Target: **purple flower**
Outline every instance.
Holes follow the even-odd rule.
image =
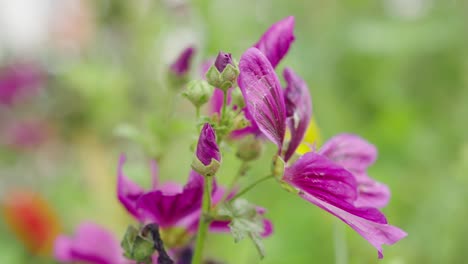
[[[209,123],[205,123],[201,131],[197,146],[196,153],[197,158],[206,166],[210,165],[213,158],[219,162],[221,159],[220,154],[218,146],[216,142],[216,136],[215,132]]]
[[[359,136],[350,134],[340,134],[327,141],[321,148],[319,152],[321,154],[332,160],[352,173],[356,178],[358,185],[359,194],[358,198],[355,202],[355,206],[367,206],[379,208],[386,206],[390,198],[390,192],[387,186],[374,180],[367,175],[367,168],[375,162],[377,155],[377,149],[371,144]]]
[[[217,69],[221,74],[229,63],[230,64],[234,66],[234,63],[233,63],[231,54],[220,51],[217,56],[214,64]]]
[[[32,121],[29,120],[25,121],[18,121],[8,125],[6,125],[6,131],[4,131],[5,144],[17,149],[31,149],[39,146],[43,143],[46,142],[49,137],[49,130],[46,124],[42,122],[38,121]]]
[[[289,68],[285,68],[283,74],[287,84],[285,95],[285,101],[287,120],[287,124],[291,133],[291,139],[284,156],[286,162],[288,161],[302,141],[310,121],[312,114],[312,102],[308,87],[302,79]]]
[[[283,180],[297,189],[300,196],[310,202],[334,215],[350,226],[355,230],[377,249],[379,254],[379,258],[383,258],[382,251],[382,244],[390,245],[395,243],[407,235],[405,232],[398,228],[387,224],[386,218],[378,209],[370,207],[357,207],[353,204],[358,195],[357,190],[357,183],[355,178],[351,173],[332,161],[317,153],[309,152],[304,155],[292,165],[286,168],[284,175]]]
[[[373,202],[385,197],[384,188],[372,181],[366,175],[366,168],[375,161],[376,152],[372,145],[366,144],[354,137],[347,137],[344,141],[339,138],[324,146],[320,153],[308,152],[292,164],[287,165],[282,180],[295,188],[301,197],[338,217],[354,229],[374,246],[382,257],[382,245],[394,243],[406,236],[405,232],[395,227],[388,225],[385,216],[376,208],[378,204]],[[280,153],[284,142],[284,135],[287,123],[291,131],[292,137],[290,144],[283,158],[287,162],[296,149],[298,142],[302,141],[307,122],[311,114],[311,99],[304,82],[290,70],[286,69],[285,77],[289,85],[284,98],[278,79],[271,65],[265,63],[266,59],[257,49],[251,48],[245,52],[240,61],[240,69],[239,84],[245,99],[248,110],[252,115],[253,119],[265,136],[277,145]],[[372,207],[357,207],[370,204]]]
[[[279,148],[280,153],[285,133],[286,125],[286,112],[283,93],[281,86],[272,66],[260,50],[253,48],[249,48],[242,56],[239,64],[240,72],[238,83],[244,97],[247,108],[256,124],[264,135],[275,143]]]
[[[0,104],[11,105],[20,97],[29,95],[32,93],[36,92],[37,88],[40,86],[44,79],[44,75],[42,71],[36,66],[32,64],[22,63],[17,63],[15,64],[8,65],[0,69]]]
[[[190,64],[192,59],[195,52],[195,49],[192,45],[184,50],[183,51],[176,60],[170,67],[170,69],[175,75],[180,76],[187,74],[190,68]]]
[[[137,203],[138,199],[145,193],[144,189],[126,177],[123,171],[123,167],[126,160],[126,156],[122,154],[119,159],[117,185],[117,196],[119,200],[129,213],[141,222],[142,222],[147,218],[140,209],[138,211]],[[158,185],[158,168],[156,162],[152,160],[151,164],[152,178],[153,183],[152,184],[154,190]]]
[[[61,262],[82,262],[96,264],[129,264],[135,262],[125,259],[123,256],[123,250],[121,249],[119,241],[115,238],[111,232],[91,222],[84,222],[78,226],[74,236],[72,237],[61,235],[56,238],[54,248],[54,253],[55,259]]]
[[[279,21],[274,24],[264,33],[260,39],[254,46],[260,50],[268,59],[273,67],[274,69],[280,61],[287,53],[291,44],[295,39],[294,32],[294,28],[295,20],[293,16],[289,16]]]
[[[162,228],[176,226],[183,223],[184,219],[199,209],[201,205],[203,193],[203,177],[196,172],[192,171],[190,174],[189,179],[186,185],[182,186],[176,183],[168,182],[161,186],[159,186],[155,189],[140,196],[137,202],[137,208],[141,209],[156,223]]]

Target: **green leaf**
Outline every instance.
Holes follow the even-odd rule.
[[[139,234],[139,230],[132,226],[128,226],[127,230],[121,243],[121,245],[124,250],[124,254],[127,258],[141,262],[150,263],[151,257],[155,251],[153,241],[145,238]]]
[[[257,212],[257,209],[255,205],[251,204],[245,199],[237,199],[232,202],[223,204],[220,208],[218,212],[219,215],[224,216],[231,218],[231,221],[229,225],[231,233],[233,236],[236,243],[243,239],[247,236],[253,242],[261,258],[265,257],[265,252],[263,244],[261,238],[261,234],[264,230],[263,223],[263,216]]]

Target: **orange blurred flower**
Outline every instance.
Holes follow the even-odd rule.
[[[40,194],[29,191],[13,191],[6,195],[1,202],[0,206],[6,225],[12,232],[25,246],[31,253],[39,255],[51,255],[53,243],[61,228],[59,219],[50,205]]]

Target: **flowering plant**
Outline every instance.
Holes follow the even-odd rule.
[[[287,53],[294,40],[294,17],[288,17],[270,26],[257,43],[243,53],[238,64],[230,53],[220,52],[211,67],[205,67],[206,79],[185,82],[195,48],[189,47],[169,69],[172,86],[192,103],[196,110],[198,137],[186,184],[182,185],[172,182],[160,183],[157,162],[151,161],[152,185],[147,191],[129,179],[123,172],[126,156],[120,156],[117,177],[117,198],[138,223],[138,227],[129,227],[120,244],[107,230],[91,223],[81,224],[73,238],[62,236],[56,241],[56,258],[61,261],[85,261],[93,263],[205,263],[203,256],[205,239],[208,232],[230,232],[236,241],[246,238],[251,239],[262,257],[266,254],[261,240],[273,233],[272,221],[266,218],[266,209],[251,203],[243,198],[244,194],[251,191],[260,183],[267,180],[275,180],[281,188],[294,194],[337,217],[352,228],[377,249],[379,258],[383,258],[382,245],[392,245],[407,235],[404,231],[387,223],[386,218],[379,209],[388,204],[390,193],[387,186],[374,180],[367,174],[367,170],[376,160],[377,151],[374,146],[358,136],[350,134],[342,134],[335,136],[318,149],[313,144],[307,153],[297,151],[312,125],[312,100],[306,82],[289,67],[284,70],[283,75],[287,85],[284,90],[274,69]],[[277,150],[272,158],[271,170],[248,186],[239,186],[238,180],[257,164],[263,146],[268,141],[275,143]],[[227,188],[217,183],[218,171],[226,162],[223,158],[225,152],[231,147],[237,147],[236,155],[242,164],[238,174]],[[210,106],[209,116],[201,116],[200,108],[209,102]]]

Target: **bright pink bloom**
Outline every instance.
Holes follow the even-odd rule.
[[[134,262],[123,257],[123,251],[121,248],[119,240],[117,240],[111,232],[96,224],[89,222],[84,222],[78,226],[74,236],[70,237],[62,235],[58,236],[55,242],[54,253],[56,260],[63,262],[71,262],[69,263],[81,262],[93,264],[129,264]]]
[[[358,188],[360,173],[364,173],[368,166],[374,162],[375,157],[370,146],[352,140],[344,142],[351,143],[350,148],[342,148],[330,143],[320,154],[312,152],[307,153],[294,163],[287,166],[282,180],[296,188],[301,197],[336,216],[354,229],[378,250],[379,256],[383,258],[381,244],[392,244],[406,236],[405,232],[395,227],[388,225],[385,217],[376,207],[357,207],[364,202],[359,200]],[[306,87],[302,80],[287,69],[285,76],[288,84],[287,98],[284,97],[277,77],[271,65],[267,63],[264,55],[255,48],[251,48],[244,53],[240,61],[240,67],[239,86],[247,103],[248,112],[252,113],[252,117],[266,137],[276,144],[281,155],[287,118],[285,113],[288,109],[289,119],[288,124],[292,132],[292,146],[287,149],[288,156],[281,156],[287,161],[297,148],[297,142],[302,141],[303,134],[300,120],[310,117],[305,111],[311,108],[311,102],[298,96],[310,96],[306,91]],[[371,190],[375,191],[374,186],[370,185]]]
[[[123,171],[123,167],[126,160],[126,156],[122,154],[119,159],[118,169],[117,174],[118,174],[117,183],[117,196],[119,200],[129,213],[137,219],[142,222],[147,218],[142,211],[137,209],[137,202],[140,197],[145,193],[144,189],[126,177]],[[158,169],[157,165],[155,161],[151,161],[152,186],[154,190],[158,185]]]
[[[192,170],[189,179],[185,186],[172,182],[167,182],[162,185],[158,183],[157,177],[157,173],[153,173],[153,188],[147,192],[124,176],[123,171],[123,167],[126,157],[122,155],[120,159],[118,177],[118,198],[128,211],[140,221],[151,220],[157,224],[162,228],[173,226],[178,224],[186,217],[200,208],[203,194],[203,177]]]
[[[289,16],[279,21],[274,24],[264,33],[260,39],[254,46],[260,50],[269,60],[274,69],[288,51],[290,46],[295,39],[294,30],[295,20],[293,16]]]
[[[350,134],[340,134],[327,141],[321,148],[319,153],[327,157],[351,172],[356,178],[358,185],[359,194],[357,199],[354,204],[359,207],[372,207],[381,208],[386,206],[390,198],[390,189],[385,185],[376,181],[367,175],[367,168],[375,162],[377,155],[377,149],[371,144],[364,139],[358,136]]]
[[[239,64],[240,72],[238,79],[238,83],[244,97],[246,105],[253,119],[265,136],[279,146],[279,152],[281,150],[286,128],[286,112],[283,92],[278,79],[271,64],[262,52],[255,48],[249,48],[242,56]]]

